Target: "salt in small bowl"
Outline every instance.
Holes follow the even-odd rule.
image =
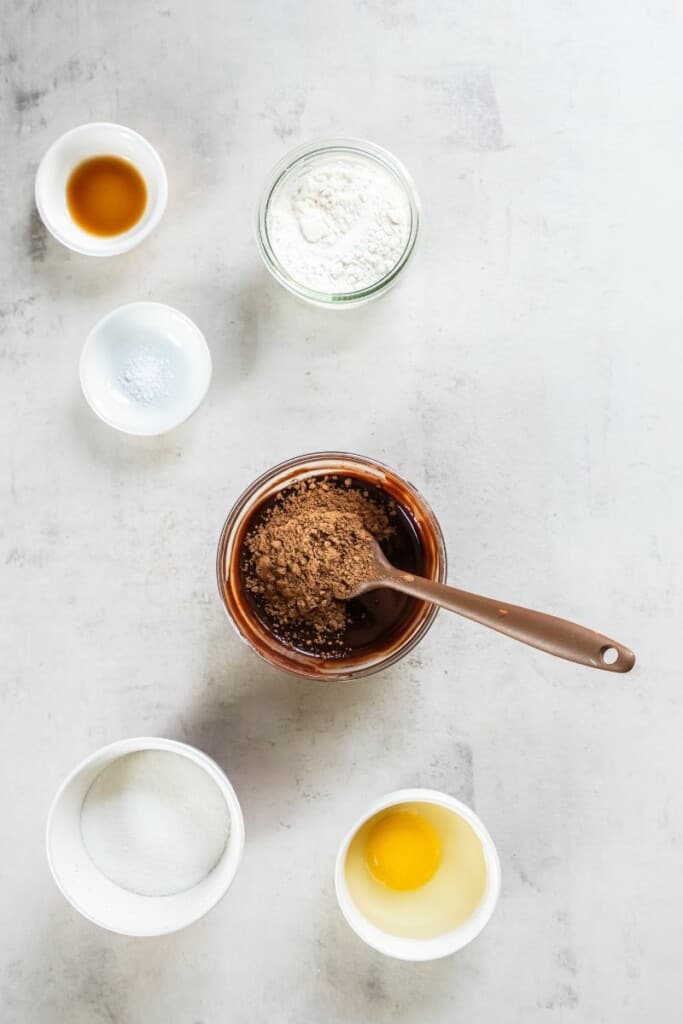
[[[174,308],[156,302],[137,302],[114,309],[93,328],[84,345],[80,362],[80,381],[85,398],[92,409],[105,423],[124,433],[141,436],[152,436],[166,433],[190,417],[200,405],[208,390],[212,373],[211,355],[203,334],[187,316]]]

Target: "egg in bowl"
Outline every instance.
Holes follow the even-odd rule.
[[[378,801],[352,829],[339,850],[336,873],[337,898],[348,923],[371,947],[405,960],[425,960],[447,955],[462,947],[479,933],[494,911],[500,888],[500,868],[493,840],[472,810],[448,795],[422,789],[398,791]]]

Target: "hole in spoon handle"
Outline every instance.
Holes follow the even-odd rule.
[[[624,673],[629,671],[635,666],[635,656],[631,650],[620,645],[612,641],[607,641],[600,646],[599,655],[599,667],[608,671]]]

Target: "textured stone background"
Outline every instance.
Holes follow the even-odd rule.
[[[137,2],[4,0],[0,46],[2,211],[0,386],[2,625],[1,1011],[2,1024],[271,1024],[629,1022],[681,1020],[682,696],[679,648],[681,588],[681,239],[683,7],[674,0],[444,0]],[[561,663],[444,614],[415,654],[389,672],[358,684],[326,688],[290,680],[259,664],[233,637],[217,599],[213,563],[217,535],[230,504],[257,473],[284,457],[322,447],[355,449],[393,464],[424,490],[440,517],[448,543],[453,582],[573,617],[630,643],[640,656],[637,672],[620,679]],[[49,878],[43,847],[44,817],[57,784],[77,760],[112,739],[148,732],[186,739],[211,752],[227,770],[244,805],[248,838],[242,870],[226,900],[197,926],[162,940],[134,941],[100,932],[70,909]],[[499,844],[505,881],[500,908],[488,930],[462,955],[429,965],[403,965],[373,954],[344,925],[335,904],[331,869],[340,836],[370,798],[410,782],[441,787],[474,803]],[[335,132],[368,137],[394,150],[411,168],[423,199],[424,227],[416,258],[399,289],[369,308],[337,314],[305,308],[279,289],[259,264],[251,222],[268,167],[295,143]],[[63,131],[83,121],[118,119],[148,136],[166,160],[171,190],[168,211],[158,231],[135,252],[103,263],[70,254],[46,236],[32,205],[33,177],[42,152]],[[94,418],[79,394],[79,348],[93,323],[118,303],[146,298],[173,303],[194,318],[209,338],[216,373],[206,404],[190,422],[163,440],[138,441],[115,434]]]

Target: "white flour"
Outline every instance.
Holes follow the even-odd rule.
[[[296,282],[311,289],[329,294],[342,294],[367,288],[383,278],[398,262],[409,239],[411,218],[409,202],[402,186],[392,174],[373,160],[361,157],[343,157],[323,154],[305,170],[287,177],[272,197],[267,218],[267,228],[273,251],[282,265]]]
[[[202,767],[180,755],[165,751],[150,750],[133,753],[118,759],[100,773],[86,794],[81,811],[81,834],[86,849],[95,866],[109,879],[126,890],[145,896],[173,895],[195,886],[215,867],[226,846],[230,831],[229,811],[221,792]]]
[[[159,399],[168,397],[170,386],[174,380],[175,375],[168,358],[147,345],[134,350],[125,363],[118,376],[119,387],[133,402],[148,405]]]

